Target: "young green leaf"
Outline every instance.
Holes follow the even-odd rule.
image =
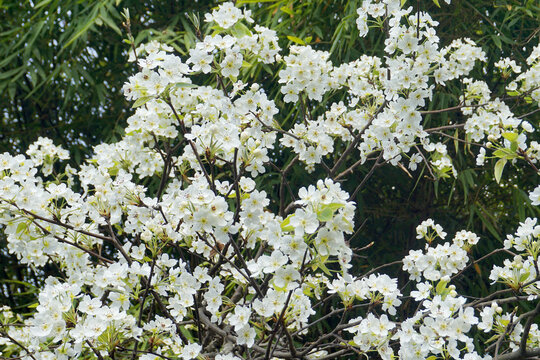
[[[507,160],[506,158],[502,158],[498,160],[495,166],[494,175],[497,183],[500,183],[500,180],[505,166],[507,162]]]
[[[136,108],[142,106],[142,105],[155,98],[152,96],[145,96],[136,100],[132,106],[132,108]]]
[[[287,37],[290,41],[294,41],[293,42],[301,45],[305,45],[305,42],[301,39],[297,37],[293,36],[287,36]]]

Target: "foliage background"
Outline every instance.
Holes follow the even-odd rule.
[[[125,7],[129,9],[135,45],[154,39],[170,44],[182,56],[198,37],[198,19],[220,1],[198,0],[152,1],[124,0],[78,1],[72,0],[8,1],[0,1],[0,152],[22,153],[39,136],[46,136],[72,152],[72,166],[81,163],[95,144],[117,140],[132,110],[120,91],[125,80],[137,70],[136,65],[127,62],[129,47],[121,13]],[[533,170],[520,163],[516,164],[514,170],[505,172],[501,185],[496,184],[490,167],[477,168],[470,153],[478,151],[460,139],[440,138],[447,143],[459,174],[456,179],[433,180],[426,169],[412,174],[398,167],[380,167],[355,200],[359,204],[356,224],[363,225],[350,241],[351,248],[360,248],[374,242],[357,260],[355,266],[368,269],[400,259],[411,249],[418,248],[414,229],[423,220],[432,217],[450,233],[465,228],[478,234],[482,240],[472,258],[477,258],[500,245],[507,233],[513,233],[517,222],[529,216],[538,216],[537,210],[528,205],[527,194],[519,189],[531,189],[538,184],[538,177]],[[509,57],[524,66],[526,56],[538,42],[540,31],[540,6],[537,1],[497,0],[455,0],[450,7],[442,2],[440,8],[431,1],[408,1],[410,6],[428,12],[440,23],[438,33],[444,46],[459,37],[471,38],[484,49],[489,60],[485,68],[475,68],[476,74],[491,74],[496,71],[493,64],[502,57]],[[356,11],[362,0],[238,0],[251,8],[256,22],[276,30],[282,46],[301,41],[309,43],[315,48],[329,51],[334,64],[354,60],[363,54],[383,55],[384,32],[371,31],[365,39],[359,39],[356,27]],[[6,304],[23,314],[35,300],[35,294],[46,275],[62,275],[52,267],[39,271],[18,265],[16,258],[7,253],[4,237],[0,234],[0,304]],[[277,116],[285,129],[303,115],[301,106],[283,105],[274,82],[277,70],[256,65],[248,69],[253,81],[261,84],[284,111]],[[486,287],[490,264],[481,263],[470,271],[460,285],[475,296],[484,296],[492,290]],[[461,84],[455,81],[445,93],[438,92],[431,104],[432,108],[458,106]],[[448,122],[459,123],[465,121],[459,112],[445,112],[426,117],[425,128]],[[300,170],[289,175],[297,190],[324,174],[322,168],[310,175]],[[268,193],[279,196],[279,175],[270,171],[261,178]],[[486,81],[497,96],[505,96],[505,83],[485,76]],[[533,111],[523,99],[512,99],[515,114],[527,114]],[[350,192],[366,173],[357,170],[345,180]],[[272,155],[272,161],[279,166],[294,156],[287,152]],[[511,172],[517,187],[510,189],[503,179]],[[324,104],[318,108],[307,105],[313,117],[325,111]],[[540,112],[527,115],[528,122],[540,123]],[[399,276],[399,267],[386,268],[390,276]],[[333,94],[334,101],[345,94]]]

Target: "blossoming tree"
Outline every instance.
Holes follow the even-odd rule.
[[[435,22],[426,12],[415,12],[399,0],[365,1],[358,10],[357,26],[361,36],[378,27],[386,33],[384,55],[363,57],[347,63],[333,64],[327,52],[315,49],[291,35],[296,45],[281,50],[274,30],[253,23],[250,11],[225,2],[204,18],[212,31],[197,42],[184,59],[174,55],[171,47],[155,42],[132,48],[130,58],[141,70],[127,81],[122,91],[135,107],[120,142],[95,146],[93,157],[76,169],[63,163],[70,154],[42,137],[23,155],[0,154],[0,220],[8,240],[8,250],[34,270],[54,263],[60,275],[47,277],[32,314],[21,316],[7,306],[0,307],[0,348],[4,357],[20,359],[337,359],[341,358],[426,359],[516,359],[540,357],[540,272],[538,266],[540,227],[534,217],[516,224],[515,234],[508,236],[503,246],[473,261],[471,251],[483,239],[465,229],[449,236],[432,218],[421,222],[415,230],[421,245],[397,261],[366,270],[353,265],[353,258],[369,252],[371,245],[353,250],[348,240],[363,229],[356,216],[355,197],[376,170],[394,165],[414,174],[422,165],[433,179],[454,178],[458,172],[442,135],[469,145],[479,167],[494,157],[496,181],[515,164],[531,167],[537,173],[540,144],[533,140],[538,125],[533,113],[516,114],[507,101],[518,97],[537,107],[540,100],[540,45],[527,55],[526,70],[507,58],[497,60],[498,75],[507,78],[506,94],[493,94],[486,82],[470,75],[474,67],[487,61],[483,50],[467,38],[440,45]],[[469,269],[496,253],[505,253],[506,261],[493,266],[489,278],[505,287],[481,298],[472,298],[453,284]],[[276,71],[280,92],[277,100],[269,97],[262,84],[250,83],[248,68],[254,63]],[[433,94],[458,80],[463,87],[458,106],[430,110]],[[464,121],[426,128],[424,120],[430,113],[459,110]],[[298,186],[290,175],[295,168],[324,171],[324,178],[312,177],[310,186]],[[277,198],[265,192],[263,176],[271,172],[279,178]],[[284,123],[280,107],[293,102],[301,110],[292,123]],[[384,273],[386,267],[400,264],[405,283]],[[540,205],[539,186],[527,190],[533,206]],[[485,333],[491,338],[484,345],[474,341]],[[359,168],[365,169],[362,179],[349,176]],[[346,94],[343,101],[334,101],[334,94]],[[284,154],[293,154],[285,160],[275,161]]]

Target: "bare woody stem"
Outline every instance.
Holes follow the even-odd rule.
[[[330,170],[329,175],[330,177],[334,177],[339,168],[348,157],[351,152],[356,148],[360,141],[362,136],[372,123],[378,114],[383,110],[387,103],[386,99],[377,109],[366,124],[349,145],[343,152],[338,160]]]
[[[33,355],[24,345],[20,343],[9,335],[7,332],[1,331],[3,332],[0,332],[1,335],[6,337],[7,338],[16,345],[25,351],[29,357],[30,357],[34,360],[36,360],[36,359]]]
[[[208,183],[213,192],[216,193],[215,183],[211,180],[209,175],[200,157],[195,144],[192,140],[187,140],[196,158],[200,168]],[[182,133],[184,136],[187,132],[183,121],[178,114],[171,101],[169,97],[168,99],[165,99],[165,103],[169,106],[175,117],[179,123],[182,131]]]

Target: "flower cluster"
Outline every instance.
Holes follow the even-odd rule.
[[[532,296],[540,295],[540,282],[538,279],[538,268],[537,261],[540,250],[540,225],[537,225],[537,219],[528,218],[520,224],[514,236],[509,234],[504,242],[505,249],[514,249],[522,254],[520,255],[515,255],[512,260],[506,259],[502,267],[494,265],[490,275],[492,281],[499,281],[507,284],[512,288],[517,288]]]
[[[47,138],[39,137],[38,140],[29,146],[27,153],[30,157],[35,165],[43,165],[42,171],[45,176],[50,175],[53,170],[54,161],[57,159],[64,160],[69,159],[69,152],[62,148],[53,144],[52,140]]]
[[[299,98],[299,92],[305,91],[308,99],[318,101],[322,100],[322,96],[330,89],[337,85],[328,74],[332,69],[332,64],[328,61],[329,53],[321,51],[314,50],[309,46],[291,46],[289,55],[284,58],[287,67],[279,73],[279,83],[285,84],[281,88],[281,92],[285,95],[283,99],[286,102],[297,102]]]
[[[467,141],[482,142],[478,163],[483,164],[489,150],[500,160],[539,162],[540,145],[527,137],[536,127],[513,113],[511,107],[491,93],[488,83],[470,76],[475,65],[487,61],[484,52],[469,39],[455,40],[445,47],[435,33],[436,22],[426,13],[402,7],[401,0],[363,1],[357,24],[362,37],[369,31],[368,16],[386,29],[385,56],[364,56],[344,64],[332,65],[329,53],[310,46],[294,46],[282,51],[275,31],[252,23],[251,13],[226,1],[204,17],[214,32],[197,40],[183,60],[169,45],[153,42],[140,46],[129,55],[141,68],[122,88],[135,109],[120,142],[95,146],[93,155],[76,170],[54,162],[68,159],[68,152],[41,137],[24,155],[0,154],[0,221],[7,240],[7,250],[38,273],[52,265],[61,277],[48,276],[37,297],[35,312],[23,318],[4,306],[0,308],[0,350],[27,360],[120,357],[148,360],[160,358],[235,360],[243,358],[311,359],[377,355],[384,359],[491,359],[490,348],[475,350],[474,339],[478,332],[495,332],[496,351],[520,351],[540,345],[540,332],[532,320],[539,312],[506,313],[502,303],[536,299],[540,292],[538,264],[540,229],[536,219],[527,218],[499,250],[513,256],[491,270],[490,279],[508,287],[513,297],[503,290],[490,298],[471,301],[451,282],[476,264],[473,248],[480,240],[474,232],[459,230],[451,242],[438,243],[447,237],[443,228],[430,218],[416,227],[417,239],[427,240],[424,249],[410,250],[402,260],[367,270],[361,250],[348,246],[360,232],[356,196],[376,168],[387,164],[416,172],[422,165],[435,180],[458,175],[443,135],[463,128]],[[460,107],[464,123],[428,128],[425,115],[436,90],[458,79],[464,86]],[[527,61],[531,69],[521,69],[509,58],[496,63],[502,72],[519,73],[507,89],[539,102],[540,47],[536,47]],[[277,96],[251,80],[251,64],[276,67]],[[310,170],[327,171],[321,179],[304,178],[302,185],[287,181],[298,163]],[[283,124],[281,105],[301,108],[289,125]],[[359,182],[344,180],[364,165],[367,175]],[[393,277],[382,272],[385,267],[403,265]],[[529,196],[533,205],[540,204],[539,186]],[[346,95],[336,101],[334,93]]]
[[[445,242],[444,244],[433,247],[430,246],[436,237],[443,239],[447,236],[440,225],[434,223],[433,219],[428,219],[420,224],[416,229],[418,239],[425,238],[427,242],[425,254],[422,250],[411,250],[407,256],[403,259],[403,269],[409,272],[411,279],[417,281],[421,280],[422,276],[426,279],[432,281],[436,281],[456,273],[464,268],[468,260],[467,251],[472,245],[476,245],[479,239],[477,235],[471,232],[463,230],[455,234],[452,244]]]

